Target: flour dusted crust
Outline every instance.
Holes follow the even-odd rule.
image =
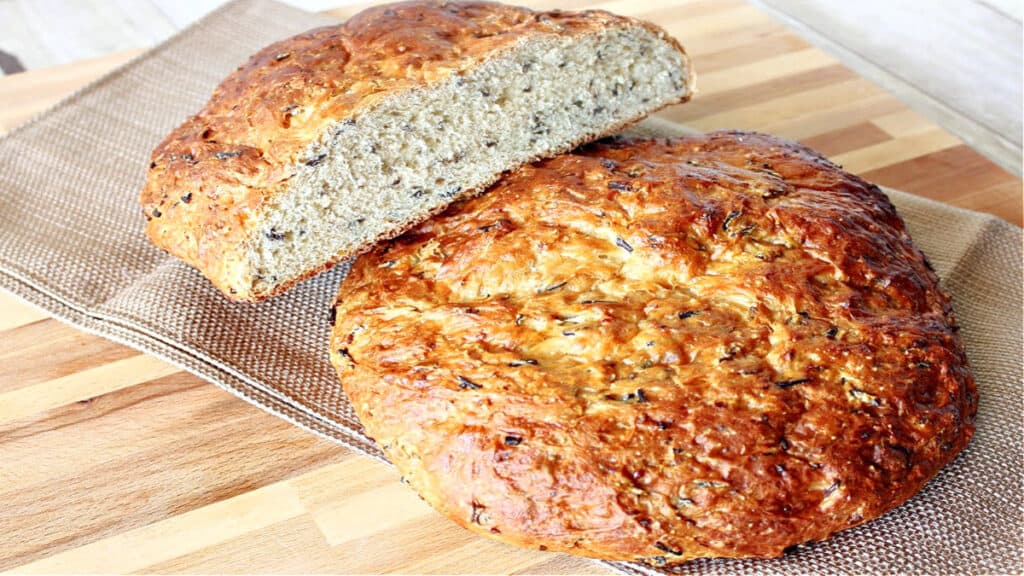
[[[365,428],[424,499],[465,528],[509,543],[600,558],[670,564],[698,557],[768,557],[878,517],[914,494],[964,447],[972,436],[977,397],[948,298],[887,198],[874,186],[845,172],[808,148],[757,133],[722,132],[668,140],[610,140],[522,168],[496,183],[485,195],[462,203],[358,259],[340,290],[331,359]]]
[[[149,236],[155,244],[199,269],[228,295],[237,300],[258,300],[284,291],[301,278],[281,284],[270,294],[243,293],[236,280],[246,274],[238,249],[259,224],[261,211],[288,187],[290,178],[319,159],[305,155],[330,123],[358,116],[390,96],[429,86],[451,76],[462,73],[534,36],[582,37],[617,27],[640,26],[672,44],[684,56],[682,47],[659,28],[648,23],[595,10],[580,12],[540,12],[496,3],[412,1],[371,8],[360,13],[341,25],[319,28],[265,47],[219,85],[204,108],[168,135],[154,151],[141,199]],[[588,135],[562,150],[614,132],[639,116],[599,134]],[[307,272],[307,278],[352,254],[339,254],[335,259]]]

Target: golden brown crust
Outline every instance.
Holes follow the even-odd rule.
[[[570,12],[541,12],[495,3],[406,2],[367,9],[339,26],[319,28],[265,47],[222,82],[204,108],[167,136],[153,152],[147,181],[141,196],[149,236],[154,243],[201,270],[230,297],[241,300],[263,299],[270,294],[232,293],[226,290],[245,264],[232,254],[251,232],[264,204],[287,186],[288,180],[314,159],[301,157],[331,123],[355,117],[386,98],[410,89],[422,87],[467,70],[528,37],[555,34],[574,38],[621,26],[643,26],[670,42],[684,55],[681,45],[654,25],[600,11]],[[276,287],[276,294],[294,282]],[[352,254],[338,254],[336,262]]]
[[[612,140],[522,168],[496,183],[486,195],[451,206],[445,213],[360,258],[341,287],[331,353],[343,385],[364,425],[416,490],[432,505],[471,530],[515,544],[610,559],[674,563],[699,556],[776,556],[794,544],[820,539],[879,516],[909,498],[965,446],[972,434],[977,396],[948,298],[884,194],[804,147],[759,134],[724,132],[669,140]]]

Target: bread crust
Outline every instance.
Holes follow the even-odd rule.
[[[222,82],[202,110],[169,134],[154,150],[141,200],[151,241],[200,270],[231,299],[254,302],[285,291],[295,283],[359,252],[342,253],[302,277],[275,286],[267,294],[248,291],[237,281],[249,272],[240,256],[259,223],[262,209],[288,187],[289,179],[315,160],[303,156],[332,123],[358,117],[387,98],[431,85],[468,70],[513,48],[525,38],[547,35],[582,37],[618,27],[642,26],[673,45],[687,62],[682,46],[657,26],[603,11],[567,12],[541,12],[495,3],[407,2],[368,8],[341,25],[315,29],[264,48]],[[556,153],[605,134],[592,134]],[[407,228],[430,216],[426,214],[405,224]],[[479,192],[479,188],[459,195],[463,198]],[[401,228],[376,240],[401,234]]]
[[[514,544],[608,559],[670,564],[700,557],[769,557],[878,517],[912,496],[965,446],[973,433],[977,396],[948,296],[883,192],[804,147],[757,133],[718,132],[667,140],[609,140],[521,168],[499,181],[484,195],[452,206],[442,214],[359,258],[339,291],[331,354],[343,386],[362,422],[414,489],[431,505],[471,531]]]

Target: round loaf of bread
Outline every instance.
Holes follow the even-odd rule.
[[[366,429],[425,501],[467,529],[514,544],[600,558],[670,564],[698,557],[770,557],[877,517],[911,497],[969,442],[978,400],[950,304],[927,260],[913,245],[901,220],[882,191],[802,146],[754,133],[721,132],[676,139],[606,141],[519,169],[498,182],[485,195],[451,206],[445,213],[358,259],[340,290],[331,353],[343,386]]]

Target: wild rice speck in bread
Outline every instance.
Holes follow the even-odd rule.
[[[686,55],[676,41],[652,24],[603,12],[541,12],[493,3],[410,2],[369,8],[342,25],[317,29],[266,47],[221,83],[203,109],[171,133],[154,151],[142,199],[148,234],[155,244],[199,269],[230,298],[247,301],[262,300],[431,216],[456,199],[480,191],[507,170],[616,131],[658,109],[691,97],[693,78]]]

